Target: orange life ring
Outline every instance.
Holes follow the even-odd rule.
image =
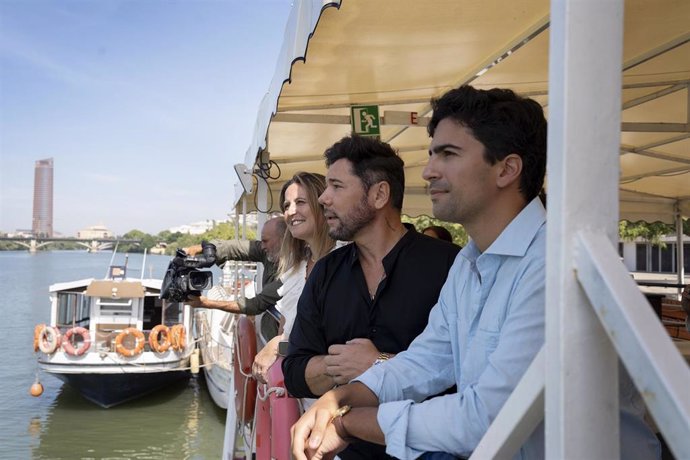
[[[158,353],[164,353],[170,348],[172,344],[171,333],[169,328],[166,325],[160,324],[153,328],[149,334],[149,344],[152,350]],[[159,334],[161,337],[162,341],[159,341]]]
[[[51,354],[56,351],[60,343],[60,334],[59,330],[55,327],[51,326],[46,326],[41,329],[39,336],[38,345],[40,351],[46,354]]]
[[[234,359],[234,366],[235,404],[238,420],[243,423],[248,423],[253,420],[257,393],[257,381],[251,376],[251,370],[257,351],[256,331],[254,323],[247,317],[241,316],[237,322],[235,354]]]
[[[171,344],[174,351],[183,351],[186,347],[186,331],[184,325],[180,324],[175,324],[170,329]]]
[[[62,347],[67,354],[74,356],[81,356],[90,348],[91,340],[89,331],[83,327],[75,327],[68,330],[64,335],[62,339]],[[76,334],[80,335],[82,338],[81,344],[75,348],[71,341],[72,336]]]
[[[38,324],[37,326],[36,324],[34,331],[33,346],[34,352],[38,352],[40,348],[39,347],[39,343],[40,337],[42,330],[47,326],[44,324]]]
[[[115,347],[117,353],[125,357],[132,357],[138,355],[143,351],[145,344],[145,338],[144,333],[133,327],[129,327],[120,332],[115,339]],[[131,335],[136,339],[136,344],[134,348],[127,348],[123,343],[124,339]]]

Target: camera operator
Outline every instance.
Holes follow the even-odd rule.
[[[274,310],[275,305],[280,297],[277,292],[282,283],[276,278],[276,274],[283,237],[286,230],[286,224],[283,217],[275,217],[270,219],[264,224],[261,234],[261,241],[214,240],[210,241],[217,247],[216,265],[221,266],[228,260],[236,260],[260,262],[264,265],[262,280],[262,290],[255,297],[233,301],[211,300],[204,296],[196,297],[191,297],[187,303],[193,307],[218,309],[233,313],[239,313],[249,315],[259,315],[270,309]],[[262,320],[262,331],[265,337],[270,338],[277,334],[277,324],[269,324]],[[201,245],[196,245],[183,249],[187,254],[192,256],[200,253],[202,249]]]

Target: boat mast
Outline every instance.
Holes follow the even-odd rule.
[[[147,254],[147,248],[144,248],[144,253],[142,263],[140,279],[142,280],[144,279],[144,275],[145,265]]]
[[[105,277],[106,278],[108,278],[110,275],[110,267],[112,267],[114,260],[119,244],[119,240],[118,240],[114,249],[113,250],[113,251],[110,262],[108,265],[107,271]]]

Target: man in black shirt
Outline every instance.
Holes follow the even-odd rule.
[[[449,270],[459,250],[455,245],[417,233],[412,226],[401,224],[401,214],[404,186],[403,162],[389,145],[372,139],[354,136],[344,138],[326,151],[327,188],[319,200],[324,207],[331,238],[354,242],[332,252],[317,262],[306,284],[297,308],[297,319],[290,335],[288,354],[282,364],[287,389],[295,397],[318,397],[336,385],[347,383],[370,367],[406,349],[415,337],[425,329],[430,311],[436,302]],[[363,442],[354,442],[338,456],[344,460],[356,458],[386,458],[385,447]]]

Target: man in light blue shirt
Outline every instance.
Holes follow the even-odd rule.
[[[464,456],[469,456],[544,342],[544,308],[545,210],[536,197],[482,254],[473,240],[462,250],[451,269],[436,306],[431,312],[428,326],[406,352],[385,366],[377,366],[357,379],[373,391],[379,399],[378,421],[385,434],[388,454],[401,458],[415,458],[428,451],[452,452]],[[434,398],[420,404],[413,403],[447,388],[451,382],[457,384],[457,394]]]
[[[545,211],[537,196],[542,188],[546,161],[546,124],[540,104],[504,89],[478,90],[464,85],[431,102],[434,110],[428,129],[432,138],[429,162],[422,175],[428,182],[435,217],[462,224],[472,239],[456,258],[425,330],[406,351],[366,372],[352,382],[327,393],[293,426],[293,455],[298,459],[338,452],[352,437],[385,444],[387,454],[406,460],[434,454],[446,458],[470,455],[544,343],[545,311]],[[621,385],[621,452],[623,458],[658,458],[658,442],[642,419],[644,409],[631,385]],[[515,458],[544,458],[544,433],[541,425],[520,450]],[[457,384],[457,393],[424,400],[453,384]]]

